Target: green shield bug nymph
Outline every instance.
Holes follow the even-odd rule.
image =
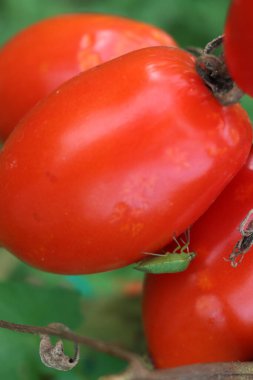
[[[145,254],[154,256],[151,258],[146,258],[136,264],[135,269],[142,271],[146,273],[156,274],[169,273],[174,273],[181,272],[187,269],[190,263],[196,255],[194,252],[189,252],[189,230],[187,230],[185,235],[187,239],[185,242],[181,237],[180,240],[183,244],[182,246],[174,236],[173,239],[178,246],[171,252],[167,252],[163,254],[151,253],[145,253]]]

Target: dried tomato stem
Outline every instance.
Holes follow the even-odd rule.
[[[205,47],[200,55],[196,60],[196,70],[203,80],[208,88],[212,91],[214,95],[221,104],[226,106],[234,104],[238,102],[244,94],[238,87],[231,77],[229,72],[225,61],[224,54],[216,55],[212,54],[218,47],[222,46],[224,38],[224,34],[216,38],[208,43]]]
[[[217,37],[208,43],[205,47],[203,51],[204,54],[210,54],[216,49],[222,45],[224,40],[224,34]]]

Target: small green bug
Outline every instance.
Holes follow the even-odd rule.
[[[177,246],[172,252],[167,252],[163,254],[151,253],[144,253],[146,254],[156,256],[151,258],[147,258],[138,262],[134,269],[148,273],[155,274],[170,273],[174,273],[181,272],[187,269],[190,263],[196,256],[195,252],[190,252],[189,249],[190,240],[189,229],[185,233],[186,238],[185,242],[181,237],[180,240],[183,244],[182,246],[176,238],[177,237],[173,237],[173,240],[176,242]]]

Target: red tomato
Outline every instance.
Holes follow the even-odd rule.
[[[224,258],[228,258],[238,240],[240,240],[239,225],[253,206],[253,149],[247,163],[240,172],[226,188],[209,210],[203,215],[191,229],[191,239],[190,250],[196,251],[197,255],[187,271],[171,275],[149,275],[145,284],[144,307],[144,322],[150,353],[157,367],[162,368],[205,362],[237,361],[252,360],[253,328],[253,305],[251,301],[253,292],[253,247],[246,255],[241,263],[235,269]]]
[[[73,14],[60,16],[42,21],[25,29],[8,42],[0,51],[0,139],[6,139],[22,116],[37,102],[65,81],[85,70],[130,51],[154,45],[161,45],[176,46],[175,41],[163,31],[150,25],[128,19],[115,16],[94,14]]]
[[[228,14],[225,29],[224,49],[227,66],[233,78],[241,89],[249,95],[253,96],[253,39],[252,26],[253,4],[253,0],[234,0],[231,4]]]
[[[196,73],[194,57],[181,49],[164,47],[151,47],[127,54],[83,73],[68,82],[35,107],[20,123],[6,143],[0,157],[0,242],[17,256],[34,266],[49,271],[63,273],[90,273],[108,270],[127,265],[143,258],[143,252],[159,249],[169,242],[174,234],[180,233],[202,214],[244,163],[250,149],[252,137],[251,127],[247,114],[239,105],[227,107],[221,106]]]

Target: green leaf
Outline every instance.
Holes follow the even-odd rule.
[[[76,329],[80,324],[82,320],[81,307],[81,299],[78,293],[68,289],[54,288],[42,288],[37,286],[20,283],[0,283],[0,318],[12,322],[43,326],[55,321],[64,323],[72,329]],[[49,370],[40,362],[38,350],[39,342],[39,338],[35,336],[0,329],[0,378],[8,380],[31,380],[40,378],[39,374],[46,373],[50,373],[54,374],[55,370]]]
[[[33,324],[40,325],[45,325],[52,322],[61,322],[74,328],[81,322],[80,304],[81,300],[80,295],[76,292],[68,289],[58,288],[41,288],[40,286],[17,283],[5,282],[7,283],[0,283],[0,313],[1,319],[4,319],[19,323]]]

